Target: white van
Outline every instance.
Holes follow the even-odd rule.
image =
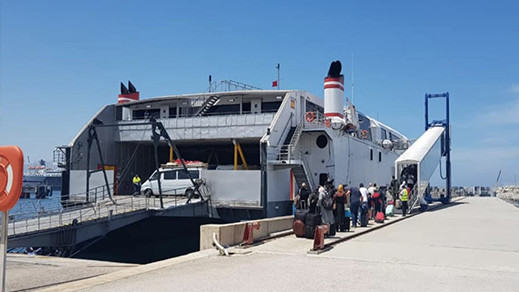
[[[156,170],[149,179],[144,182],[141,187],[141,190],[146,196],[159,195],[159,189],[157,180],[160,175],[162,195],[181,195],[190,196],[193,192],[193,184],[184,168],[160,168],[158,174]],[[200,167],[187,168],[192,178],[195,181],[200,178],[202,168]]]

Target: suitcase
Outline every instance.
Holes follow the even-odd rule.
[[[397,209],[401,209],[401,204],[402,206],[401,200],[397,199],[395,204],[395,208]]]
[[[367,205],[362,205],[361,207],[360,226],[362,227],[366,227],[368,224],[368,212]]]
[[[305,216],[305,221],[304,221],[306,226],[310,226],[314,228],[322,223],[321,216],[320,214],[314,213],[307,213]]]
[[[302,220],[295,220],[293,223],[293,231],[297,238],[298,237],[304,237],[305,235],[305,225]]]
[[[340,232],[345,232],[350,230],[350,217],[345,217],[344,223],[339,226],[339,228]]]
[[[301,220],[304,224],[306,221],[305,217],[309,212],[309,210],[305,209],[296,209],[294,217],[294,220]]]
[[[387,217],[392,216],[394,216],[394,205],[388,205],[385,210],[385,213]]]
[[[314,239],[315,231],[315,226],[313,226],[305,225],[304,233],[304,237],[308,239]]]
[[[380,211],[376,213],[375,222],[380,223],[384,223],[385,217],[384,213]]]

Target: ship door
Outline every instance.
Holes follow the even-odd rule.
[[[323,173],[319,174],[319,184],[320,186],[324,186],[328,179],[328,174],[326,173]]]

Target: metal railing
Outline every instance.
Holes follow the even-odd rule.
[[[108,218],[113,216],[131,212],[160,208],[160,199],[157,197],[135,196],[115,196],[115,203],[108,199],[87,204],[83,203],[72,203],[70,207],[64,208],[60,205],[54,208],[41,208],[37,210],[28,208],[12,215],[9,221],[9,235],[22,234],[70,225],[74,225],[80,223],[103,218]],[[184,204],[188,201],[185,196],[175,195],[177,196],[163,196],[164,207],[167,208]],[[190,202],[197,202],[200,200],[197,199]]]

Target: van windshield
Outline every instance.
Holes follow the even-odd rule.
[[[153,173],[149,179],[150,180],[157,180],[158,178],[158,173],[156,172],[154,173]]]

